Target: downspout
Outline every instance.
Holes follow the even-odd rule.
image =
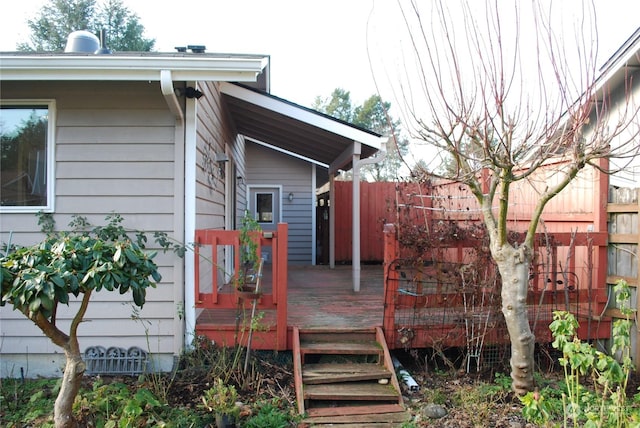
[[[353,156],[353,178],[352,185],[353,189],[352,204],[352,246],[353,292],[360,292],[361,263],[360,240],[360,174],[359,169],[363,166],[379,163],[385,159],[387,154],[386,150],[382,149],[377,152],[376,156],[372,158],[360,159],[360,150],[356,150]],[[386,143],[380,146],[386,148]]]
[[[169,109],[175,118],[174,153],[174,207],[183,209],[176,209],[174,215],[173,229],[178,235],[185,234],[185,214],[184,205],[185,183],[183,179],[185,168],[185,115],[176,95],[171,70],[160,70],[160,77],[161,92]],[[187,304],[186,299],[187,282],[185,280],[185,275],[192,275],[187,277],[193,278],[193,261],[186,257],[184,259],[177,257],[174,263],[174,284],[182,284],[182,286],[174,286],[174,300],[176,304],[182,303],[185,317],[181,317],[176,310],[174,317],[174,355],[180,355],[184,345],[188,346],[192,341],[184,332],[189,331],[195,331],[195,312],[188,308],[193,308],[194,296],[193,298],[194,289],[190,286],[190,295],[191,304]],[[183,242],[190,242],[186,238]]]
[[[172,74],[170,70],[160,70],[160,77],[161,91],[170,110],[174,115],[179,126],[184,130],[184,114],[176,96],[172,78]],[[183,137],[184,133],[182,133]]]

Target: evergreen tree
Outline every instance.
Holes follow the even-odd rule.
[[[144,27],[140,22],[138,16],[127,8],[121,0],[106,0],[100,4],[93,0],[49,0],[33,19],[28,20],[28,25],[31,31],[30,42],[18,44],[17,49],[21,51],[64,51],[68,35],[74,31],[86,30],[98,35],[101,29],[107,30],[108,42],[108,47],[115,51],[148,51],[152,50],[156,40],[144,38]]]
[[[332,117],[375,132],[385,136],[390,137],[388,147],[384,148],[388,154],[382,162],[366,166],[361,169],[363,179],[375,181],[388,181],[397,179],[403,163],[403,157],[408,153],[408,140],[400,136],[400,130],[399,121],[395,120],[388,114],[391,104],[382,100],[379,95],[372,95],[360,106],[354,106],[351,100],[350,92],[337,87],[328,98],[316,97],[313,108]]]

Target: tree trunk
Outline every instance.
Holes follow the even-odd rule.
[[[81,386],[81,382],[86,366],[82,358],[77,346],[65,346],[66,364],[60,390],[55,402],[54,411],[54,420],[56,428],[73,428],[77,427],[77,422],[73,414],[73,404]]]
[[[502,288],[501,292],[502,308],[510,338],[511,346],[511,376],[513,380],[512,389],[519,395],[523,395],[534,389],[534,380],[533,376],[535,367],[534,362],[535,337],[531,330],[528,317],[527,297],[529,277],[529,269],[531,261],[531,251],[524,246],[514,248],[507,244],[500,247],[496,251],[492,251],[502,279]]]

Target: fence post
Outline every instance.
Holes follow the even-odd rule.
[[[277,256],[273,259],[277,264],[273,267],[277,272],[275,279],[276,283],[273,285],[274,293],[278,294],[273,298],[276,305],[276,318],[277,316],[276,326],[277,332],[276,347],[279,351],[287,349],[287,335],[288,325],[287,318],[288,314],[287,310],[288,288],[288,223],[279,223],[277,226],[276,238],[277,237],[275,244],[277,248],[272,250]]]
[[[396,341],[395,320],[395,297],[397,293],[398,283],[398,273],[392,266],[399,257],[399,249],[395,225],[391,224],[384,224],[384,262],[383,266],[384,272],[384,304],[383,327],[385,334],[387,344],[393,344],[389,347],[393,349]]]

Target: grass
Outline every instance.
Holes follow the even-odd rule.
[[[38,423],[41,427],[53,426],[53,404],[58,392],[60,379],[15,379],[9,378],[0,380],[0,426],[9,428]]]

